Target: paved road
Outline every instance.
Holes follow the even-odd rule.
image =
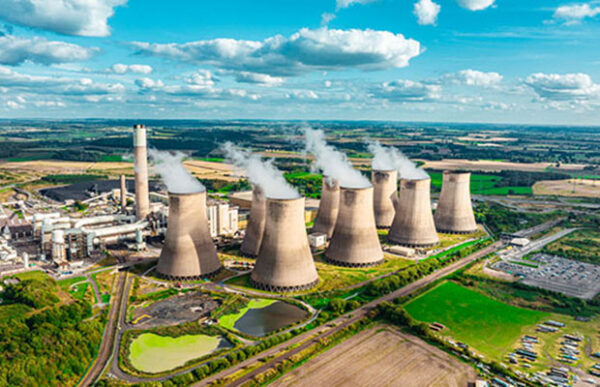
[[[112,298],[112,306],[110,309],[107,322],[102,339],[101,346],[97,357],[93,364],[79,384],[82,387],[92,385],[101,374],[113,350],[115,333],[118,323],[119,312],[122,308],[123,300],[123,289],[124,291],[127,275],[126,271],[118,274],[117,284],[115,292]]]
[[[259,354],[237,365],[194,384],[193,386],[207,386],[219,379],[223,379],[263,359],[276,354],[288,347],[306,340],[308,341],[281,356],[268,361],[262,366],[233,382],[227,386],[239,386],[271,368],[282,361],[305,349],[316,342],[337,332],[349,325],[359,320],[381,303],[391,301],[397,298],[406,296],[466,266],[476,260],[503,247],[503,242],[497,242],[485,248],[472,254],[465,258],[435,272],[398,290],[369,303],[332,321],[328,325],[336,325],[329,328],[322,328],[314,338],[308,340],[311,336],[315,335],[315,331],[309,331]]]
[[[578,229],[576,228],[569,228],[533,241],[523,247],[515,247],[507,252],[502,254],[501,257],[506,260],[510,260],[521,259],[526,255],[532,252],[540,250],[546,245],[555,241]]]

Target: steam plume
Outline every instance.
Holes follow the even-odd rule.
[[[159,151],[155,149],[150,149],[149,154],[151,161],[151,167],[153,172],[160,175],[169,192],[181,194],[202,192],[206,189],[199,181],[186,170],[182,163],[183,159],[187,156],[183,153],[179,152],[172,153],[163,151]]]
[[[405,179],[420,179],[420,180],[429,178],[428,174],[422,169],[418,167],[400,151],[394,147],[389,147],[383,146],[379,141],[368,143],[368,151],[374,154],[372,162],[372,170],[397,170],[399,173],[399,177]]]
[[[297,198],[300,196],[297,190],[286,181],[282,173],[273,164],[273,160],[263,160],[258,154],[254,154],[246,150],[241,149],[230,142],[226,142],[222,148],[226,154],[227,159],[234,164],[237,168],[244,169],[250,182],[262,188],[267,198],[280,199],[288,199]]]
[[[364,188],[372,186],[367,178],[362,175],[358,170],[355,170],[345,154],[335,149],[333,146],[327,145],[324,132],[321,130],[317,130],[309,128],[304,128],[305,142],[305,150],[313,155],[315,159],[313,163],[314,167],[318,168],[326,176],[330,178],[335,179],[339,182],[340,187],[349,188]]]

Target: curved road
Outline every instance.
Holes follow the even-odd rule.
[[[82,379],[79,384],[81,387],[92,385],[101,374],[112,352],[115,334],[115,329],[118,322],[119,312],[123,303],[123,291],[125,286],[127,275],[126,271],[118,274],[116,289],[112,298],[113,304],[109,311],[108,320],[102,337],[101,346],[96,359],[86,374]]]

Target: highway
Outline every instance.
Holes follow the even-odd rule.
[[[118,326],[119,313],[123,308],[123,304],[126,309],[126,303],[123,299],[127,296],[124,292],[127,276],[127,272],[120,272],[118,275],[116,288],[111,301],[112,305],[109,312],[108,319],[104,332],[99,352],[95,360],[90,368],[78,385],[83,387],[92,385],[102,373],[112,353],[115,346],[115,333]]]
[[[275,346],[248,359],[243,362],[202,380],[192,386],[206,386],[218,380],[222,380],[263,359],[277,354],[292,345],[305,341],[306,342],[280,356],[273,359],[256,369],[231,383],[227,386],[240,386],[260,374],[266,371],[282,361],[307,348],[311,345],[343,329],[347,326],[359,320],[381,303],[391,301],[397,298],[406,296],[468,265],[478,259],[503,247],[503,242],[497,242],[470,255],[465,258],[435,272],[389,294],[379,298],[357,309],[339,317],[327,324],[336,326],[329,328],[320,327],[320,331],[312,330],[295,337],[288,341]]]

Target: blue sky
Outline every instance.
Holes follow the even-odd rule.
[[[330,119],[520,123],[547,124],[600,125],[600,1],[572,2],[561,0],[271,0],[170,1],[141,0],[0,0],[0,115],[7,118],[70,118],[77,117]]]

